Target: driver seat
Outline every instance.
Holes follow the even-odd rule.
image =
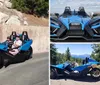
[[[29,40],[28,34],[27,31],[23,31],[22,34],[21,39],[23,43],[24,43]]]
[[[14,30],[10,36],[10,40],[13,41],[15,40],[17,35],[15,31]]]
[[[69,16],[70,14],[71,16],[71,11],[70,7],[67,6],[67,8],[66,6],[64,12],[62,16],[65,17]]]

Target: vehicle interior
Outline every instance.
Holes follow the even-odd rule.
[[[22,42],[22,46],[21,46],[17,49],[23,50],[25,47],[26,51],[30,46],[31,45],[27,46],[25,46],[31,43],[30,41],[28,44],[26,42],[29,40],[28,33],[25,31],[24,30],[20,36],[20,38]],[[6,54],[10,56],[14,56],[8,52],[11,50],[12,50],[12,46],[14,42],[15,38],[16,40],[17,33],[14,31],[13,31],[10,36],[10,40],[13,42],[9,43],[11,45],[8,45],[8,48]]]

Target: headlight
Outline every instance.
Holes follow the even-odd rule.
[[[51,23],[56,25],[60,25],[56,22],[51,20]]]
[[[92,30],[97,34],[100,34],[100,28],[97,28],[95,29]]]

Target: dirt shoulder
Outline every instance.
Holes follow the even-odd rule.
[[[35,15],[24,14],[23,12],[23,16],[26,17],[27,20],[25,21],[27,21],[29,25],[36,26],[44,26],[48,27],[49,25],[49,19],[48,18],[33,16]]]

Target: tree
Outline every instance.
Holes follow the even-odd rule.
[[[66,62],[68,60],[70,60],[71,56],[70,50],[69,47],[68,47],[65,54],[66,58]]]
[[[22,12],[31,14],[35,14],[39,16],[46,16],[44,17],[48,16],[49,4],[49,0],[11,0],[12,4],[12,8],[16,9]]]
[[[51,44],[50,47],[50,63],[53,64],[57,64],[57,49],[54,44]]]
[[[93,51],[91,55],[91,57],[98,61],[100,61],[100,44],[94,44],[93,46],[92,44]]]
[[[63,53],[57,53],[57,64],[64,63],[66,60],[65,54]]]

